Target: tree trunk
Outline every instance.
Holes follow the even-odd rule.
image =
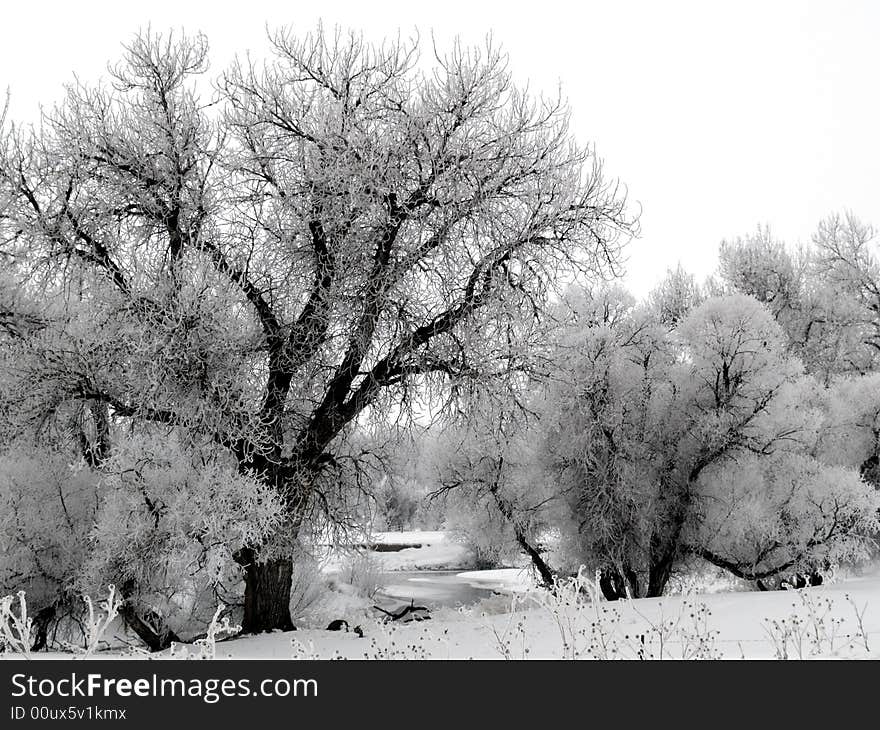
[[[292,579],[292,558],[277,558],[262,562],[257,562],[251,549],[245,548],[237,554],[236,559],[245,571],[245,598],[242,628],[243,633],[257,633],[275,630],[290,631],[295,629],[290,616],[290,603]]]
[[[662,596],[666,585],[671,575],[674,562],[674,552],[667,549],[660,555],[652,557],[649,568],[647,590],[645,595],[650,598]]]
[[[876,488],[880,488],[880,455],[876,451],[860,465],[860,474],[865,481]]]
[[[48,649],[48,633],[50,625],[56,617],[56,606],[54,603],[37,611],[33,622],[34,630],[34,642],[31,647],[31,651],[39,651]]]
[[[661,525],[654,531],[649,540],[648,559],[648,579],[645,597],[662,597],[676,561],[682,550],[681,537],[691,499],[689,489],[685,487],[671,489],[666,505],[661,514],[666,516]],[[688,479],[687,485],[694,483],[699,475],[699,470],[695,468]]]
[[[640,588],[639,579],[635,571],[630,566],[625,565],[623,569],[623,575],[629,588],[631,598],[640,598]]]
[[[631,566],[624,564],[624,566],[601,569],[599,585],[604,597],[608,601],[640,597],[640,588],[638,576]]]
[[[521,548],[530,558],[541,579],[542,584],[548,589],[552,589],[555,583],[555,574],[540,554],[538,550],[529,540],[522,526],[516,519],[513,510],[513,506],[499,493],[501,468],[503,464],[503,459],[499,459],[498,474],[494,485],[490,489],[496,504],[502,516],[512,524],[517,542]]]
[[[626,598],[624,578],[616,568],[608,568],[600,571],[599,586],[605,599],[609,601],[614,601]]]
[[[544,561],[537,548],[530,543],[521,529],[515,525],[515,535],[518,543],[523,550],[527,553],[531,560],[541,579],[542,584],[548,589],[552,589],[555,583],[555,575],[549,565]]]

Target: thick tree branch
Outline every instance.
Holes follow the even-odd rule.
[[[745,580],[762,580],[774,576],[795,566],[798,562],[793,559],[784,562],[770,568],[758,570],[753,566],[749,567],[724,558],[708,549],[694,546],[684,546],[685,551],[701,558],[729,572],[735,576]]]

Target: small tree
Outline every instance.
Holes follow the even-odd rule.
[[[666,275],[659,285],[651,292],[649,299],[651,307],[658,317],[661,323],[669,327],[674,327],[695,307],[701,303],[706,296],[692,274],[688,272],[679,264],[678,268],[668,270]]]

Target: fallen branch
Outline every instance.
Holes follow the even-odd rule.
[[[384,614],[389,618],[385,621],[398,621],[410,614],[418,612],[429,613],[429,609],[424,606],[415,606],[412,598],[410,605],[404,606],[400,609],[396,611],[388,611],[375,604],[373,607]],[[415,617],[411,620],[425,620],[430,619],[430,616],[426,615],[425,616]]]

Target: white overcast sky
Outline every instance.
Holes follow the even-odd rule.
[[[38,105],[54,103],[74,73],[87,80],[99,77],[109,61],[119,58],[120,44],[142,26],[204,31],[212,44],[213,70],[220,70],[236,52],[251,50],[257,57],[266,51],[265,26],[290,25],[305,33],[320,21],[361,31],[371,40],[418,29],[426,39],[432,30],[441,47],[456,35],[478,44],[489,31],[509,54],[515,77],[552,94],[560,84],[573,109],[573,131],[581,142],[594,142],[609,174],[626,184],[631,200],[642,206],[642,235],[628,249],[627,284],[644,295],[678,261],[701,278],[713,270],[719,241],[769,224],[777,236],[791,243],[806,242],[820,217],[845,208],[880,226],[880,95],[880,2],[824,2],[710,2],[644,1],[518,2],[449,1],[439,3],[323,0],[316,2],[249,0],[232,3],[153,0],[146,2],[30,2],[5,3],[0,20],[0,88],[10,87],[13,118],[34,119]]]

